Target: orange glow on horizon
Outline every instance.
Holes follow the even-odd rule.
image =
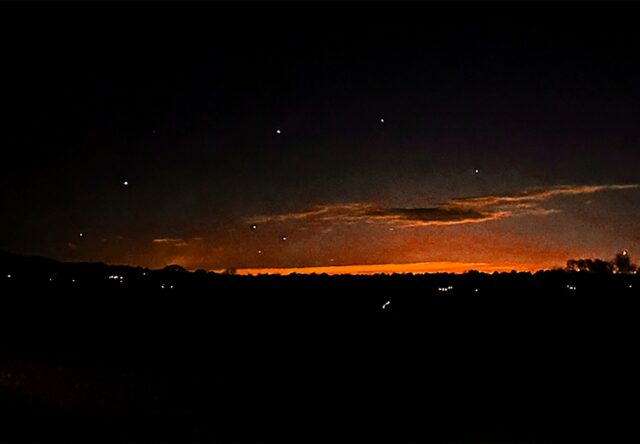
[[[474,263],[442,261],[438,262],[426,262],[399,264],[348,265],[308,267],[270,268],[246,268],[237,270],[237,274],[242,275],[275,274],[286,275],[294,273],[301,274],[324,273],[331,275],[351,274],[358,275],[405,273],[463,273],[470,270],[474,270],[487,273],[516,271],[531,272],[550,268],[548,264],[539,266],[531,265],[498,264],[490,263]]]

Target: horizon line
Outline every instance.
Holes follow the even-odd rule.
[[[248,275],[271,274],[275,275],[304,274],[352,275],[392,274],[397,273],[401,274],[416,273],[447,273],[460,274],[470,271],[477,271],[486,273],[515,271],[520,272],[532,272],[551,269],[550,265],[542,266],[534,266],[507,264],[500,264],[480,262],[432,261],[428,262],[375,264],[317,266],[285,267],[239,268],[234,271],[239,275]],[[210,270],[218,272],[223,270]]]

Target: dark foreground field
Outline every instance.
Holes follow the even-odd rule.
[[[398,442],[450,441],[589,442],[640,441],[639,333],[640,281],[636,275],[550,272],[531,274],[343,277],[302,276],[254,278],[86,265],[68,265],[5,255],[0,262],[1,321],[0,392],[0,441],[112,442],[117,441],[156,442],[213,441],[236,442]]]

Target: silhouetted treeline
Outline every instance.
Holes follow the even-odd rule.
[[[481,442],[510,441],[602,442],[639,440],[637,398],[640,393],[635,351],[640,332],[640,275],[619,268],[588,269],[593,272],[559,270],[525,273],[346,276],[303,275],[251,277],[203,272],[189,273],[177,267],[161,270],[91,264],[67,264],[41,259],[2,255],[0,282],[2,309],[0,371],[0,413],[6,421],[0,431],[2,441],[273,442]]]
[[[571,271],[579,271],[597,273],[633,273],[637,270],[637,266],[631,262],[631,258],[627,251],[623,251],[618,253],[617,253],[613,260],[607,261],[600,259],[571,259],[567,261],[566,270]]]

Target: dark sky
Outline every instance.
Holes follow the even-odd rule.
[[[96,260],[158,267],[171,263],[210,269],[425,263],[468,263],[480,268],[535,268],[559,265],[571,257],[609,257],[622,248],[640,251],[640,118],[639,7],[630,3],[205,3],[62,3],[0,4],[1,70],[0,249],[72,260]]]

